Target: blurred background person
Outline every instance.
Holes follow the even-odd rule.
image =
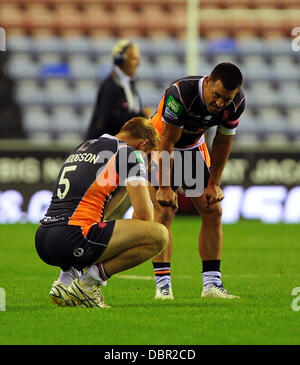
[[[7,56],[5,52],[0,52],[0,121],[0,139],[19,139],[26,138],[26,134],[23,125],[21,109],[14,99],[14,94],[15,82],[10,76],[7,71]]]
[[[121,39],[115,45],[112,50],[113,67],[111,72],[101,84],[97,96],[96,103],[88,130],[86,135],[86,139],[98,138],[101,134],[106,133],[114,135],[119,132],[124,123],[133,117],[138,116],[149,118],[152,113],[151,107],[142,108],[141,99],[135,84],[135,77],[140,61],[140,53],[138,45],[127,39]]]

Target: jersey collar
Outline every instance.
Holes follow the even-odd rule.
[[[206,75],[199,79],[198,88],[199,95],[202,102],[205,106],[206,106],[203,96],[203,85],[204,79],[208,76],[210,75]]]

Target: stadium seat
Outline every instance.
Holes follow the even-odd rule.
[[[51,80],[52,79],[45,81],[44,93],[43,104],[46,105],[53,106],[61,106],[72,105],[73,103],[73,94],[71,88],[70,88],[65,80],[61,80],[57,79]]]
[[[278,92],[270,85],[270,83],[262,81],[258,81],[253,83],[252,83],[251,87],[247,92],[247,104],[248,106],[253,108],[270,107],[275,107],[280,104],[280,96]]]
[[[98,78],[98,66],[96,65],[87,57],[86,57],[83,52],[83,55],[78,55],[70,57],[69,58],[68,62],[70,69],[70,77],[74,79],[92,79],[94,80]]]
[[[274,38],[265,39],[264,42],[264,47],[267,54],[271,57],[273,57],[279,55],[292,55],[293,51],[291,45],[291,38],[279,37]]]
[[[159,74],[156,74],[155,69],[155,63],[154,63],[150,61],[145,57],[142,56],[141,58],[141,62],[138,68],[137,73],[138,79],[143,80],[148,80],[161,81],[159,77]]]
[[[199,74],[204,76],[205,75],[209,75],[212,70],[215,64],[207,62],[204,58],[200,56],[200,59],[197,66],[197,70]]]
[[[281,55],[281,54],[272,57],[272,72],[275,76],[278,81],[281,82],[292,81],[296,80],[300,81],[299,67],[293,60],[290,56],[286,55]]]
[[[42,27],[46,27],[50,28],[55,26],[56,18],[56,13],[50,9],[47,5],[42,3],[42,4],[35,2],[32,3],[28,2],[26,10],[24,14],[26,21],[30,27],[37,28]]]
[[[110,17],[110,27],[118,31],[123,30],[129,30],[133,29],[138,30],[142,25],[146,23],[145,19],[141,18],[141,17],[136,11],[134,7],[129,3],[120,3],[122,2],[117,3],[111,2],[112,10],[112,14]]]
[[[31,47],[33,52],[38,55],[46,53],[49,54],[49,53],[54,54],[62,54],[65,50],[65,46],[61,38],[57,36],[53,36],[49,37],[42,37],[36,38],[32,37],[31,39],[32,45]]]
[[[0,18],[1,24],[4,28],[9,27],[21,27],[27,25],[25,24],[26,18],[25,19],[24,16],[23,11],[19,8],[17,4],[13,3],[6,3],[5,6],[1,6],[0,9]]]
[[[75,144],[82,140],[80,123],[81,125],[80,115],[74,111],[72,107],[58,107],[53,110],[52,119],[52,124],[56,135],[56,139],[63,140],[74,141]]]
[[[141,81],[138,83],[139,93],[140,93],[143,104],[143,105],[152,106],[156,108],[160,100],[163,95],[164,90],[162,89],[158,89],[153,81]]]
[[[290,134],[291,140],[295,140],[294,139],[298,142],[299,142],[300,136],[300,125],[299,121],[300,117],[300,109],[299,104],[289,108],[287,112],[286,120],[284,120],[286,127],[288,130]]]
[[[299,83],[296,81],[293,82],[291,81],[289,82],[282,82],[280,85],[279,92],[281,100],[282,105],[289,109],[289,108],[293,108],[299,106],[299,100],[300,90]]]
[[[269,143],[277,142],[280,143],[287,143],[289,136],[289,132],[286,124],[283,117],[276,109],[272,108],[262,108],[259,112],[257,117],[260,125],[261,125],[261,129],[264,135],[264,139]]]
[[[76,36],[77,37],[67,37],[61,39],[62,44],[62,48],[66,54],[71,55],[75,54],[86,55],[88,56],[89,54],[92,50],[92,48],[89,37],[81,36],[80,37]]]
[[[79,28],[83,25],[84,19],[81,14],[76,7],[74,3],[70,2],[71,3],[56,3],[55,8],[55,13],[56,23],[59,28]]]
[[[37,107],[27,107],[23,109],[23,121],[24,127],[30,139],[38,139],[45,140],[51,139],[52,135],[52,127],[51,118],[50,114],[46,112],[44,108],[39,106]]]
[[[110,56],[114,45],[115,45],[118,39],[115,37],[104,37],[106,38],[100,37],[91,37],[90,40],[91,53],[95,55],[101,56],[104,55],[108,55]]]
[[[98,89],[98,85],[95,78],[90,80],[84,79],[85,80],[76,81],[75,84],[74,90],[72,94],[73,96],[73,105],[77,107],[81,106],[85,106],[94,105],[95,102]]]
[[[24,34],[19,34],[15,35],[12,35],[7,38],[7,48],[9,52],[13,55],[17,53],[30,53],[33,51],[34,47],[34,41],[32,37],[27,36]]]
[[[185,51],[186,45],[181,41],[175,38],[166,37],[168,38],[163,37],[165,38],[157,38],[152,40],[151,45],[152,51],[153,51],[155,55],[168,55],[180,57],[184,57],[185,55]]]
[[[84,138],[85,135],[87,131],[92,117],[94,105],[89,105],[91,106],[85,106],[81,108],[81,112],[79,116],[79,122],[80,120],[79,126],[79,130],[82,137]]]
[[[241,38],[237,38],[236,41],[237,49],[237,53],[242,57],[250,55],[257,55],[259,56],[264,55],[266,46],[264,41],[262,38],[254,37],[245,37]]]
[[[11,76],[12,77],[16,79],[29,78],[36,79],[39,75],[39,71],[38,67],[35,62],[29,54],[17,53],[19,54],[15,54],[11,57],[7,67],[8,67],[8,71]]]
[[[238,64],[237,57],[236,59],[235,55],[229,54],[218,54],[213,57],[212,56],[212,61],[213,65],[216,65],[222,62],[230,62],[235,64],[239,67],[243,67],[242,66]]]
[[[119,37],[128,37],[139,44],[142,58],[138,73],[138,86],[141,91],[143,104],[156,105],[168,83],[186,75],[185,59],[186,1],[157,0],[153,1],[125,0],[82,1],[74,0],[63,1],[51,0],[43,1],[1,0],[0,19],[2,26],[7,28],[7,47],[9,51],[8,73],[17,81],[16,97],[28,115],[37,120],[37,115],[49,121],[49,114],[42,106],[51,107],[55,116],[55,108],[64,108],[65,117],[71,121],[75,109],[82,112],[74,117],[83,118],[85,123],[89,122],[99,83],[112,70],[111,51]],[[280,109],[274,120],[274,128],[280,127],[279,120],[291,123],[296,128],[297,113],[289,110],[297,110],[300,78],[299,70],[300,62],[299,52],[293,52],[291,45],[291,28],[298,24],[300,0],[202,0],[200,4],[200,24],[198,44],[198,74],[207,75],[218,62],[228,61],[236,63],[243,72],[247,106],[239,129],[238,140],[254,140],[255,134],[260,137],[259,126],[269,126],[271,117],[264,108]],[[265,115],[262,125],[257,115],[263,111]],[[86,128],[80,123],[80,134]],[[35,133],[45,133],[46,126],[43,130]],[[282,111],[288,113],[285,118]]]
[[[166,55],[162,54],[162,55],[156,57],[155,70],[156,76],[157,74],[159,78],[162,82],[167,83],[178,79],[185,76],[185,64],[179,61],[176,55]]]
[[[27,80],[21,81],[17,83],[16,94],[16,98],[17,102],[19,102],[21,106],[32,105],[37,105],[35,106],[42,105],[44,102],[44,94],[43,90],[38,84],[36,81],[29,79]]]
[[[235,137],[235,141],[240,144],[257,144],[257,142],[262,140],[264,135],[263,136],[261,125],[256,117],[251,111],[249,108],[246,108],[241,117],[240,120],[239,124],[237,128]]]
[[[272,79],[272,75],[269,64],[265,61],[265,58],[261,55],[251,55],[244,57],[243,62],[241,66],[241,70],[246,80],[253,82],[254,81],[271,81]]]
[[[77,131],[79,128],[80,120],[79,122],[78,114],[73,111],[75,110],[71,107],[67,107],[61,106],[63,107],[58,107],[54,108],[52,116],[52,122],[54,126],[55,124],[55,129],[63,129],[67,131],[73,131],[71,130]]]
[[[83,8],[82,17],[84,20],[84,26],[90,30],[93,26],[97,29],[101,28],[102,29],[108,29],[113,26],[115,26],[115,22],[118,19],[114,17],[112,10],[108,8],[106,4],[102,4],[101,2],[86,2],[82,1],[81,4]]]

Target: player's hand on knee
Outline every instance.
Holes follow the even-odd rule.
[[[219,185],[213,184],[209,184],[204,190],[203,195],[202,193],[202,198],[206,206],[208,207],[221,201],[224,199],[224,194],[222,190]]]
[[[176,192],[175,193],[171,187],[162,187],[164,188],[159,188],[156,194],[156,198],[158,203],[162,206],[166,206],[171,207],[176,210],[178,209],[178,196]]]

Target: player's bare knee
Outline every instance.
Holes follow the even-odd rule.
[[[212,220],[217,221],[221,220],[222,216],[222,208],[220,203],[216,203],[218,204],[213,204],[207,207],[207,206],[201,208],[200,213],[203,219],[208,219]]]
[[[155,220],[160,223],[167,227],[169,227],[171,224],[174,216],[174,212],[172,208],[170,207],[161,207],[160,209],[155,211]]]
[[[156,222],[155,228],[153,232],[153,243],[154,255],[156,255],[162,251],[166,248],[169,242],[169,234],[168,230],[163,224],[157,223]]]

